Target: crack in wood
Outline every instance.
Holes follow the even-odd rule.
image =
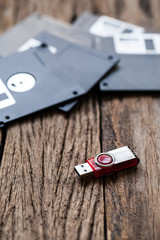
[[[149,0],[139,0],[139,4],[144,13],[150,18],[152,18],[153,14],[152,15],[152,10],[151,1]]]
[[[101,105],[102,107],[102,97],[99,91],[98,98],[99,105],[100,111],[100,127],[99,125],[100,132],[100,136],[99,134],[100,139],[98,140],[100,140],[100,144],[101,152],[105,151],[104,150],[103,147],[104,149],[103,142],[103,128],[102,124],[103,118],[102,109]],[[106,202],[105,189],[106,181],[104,176],[103,179],[103,196],[104,212],[104,217],[103,221],[104,227],[104,239],[107,240],[107,214],[106,216],[107,207]]]
[[[125,8],[125,2],[122,0],[115,0],[115,12],[117,17],[119,18],[120,17],[122,13]]]
[[[1,163],[3,156],[5,146],[6,138],[7,130],[6,126],[4,127],[0,130],[1,132],[0,133],[1,133],[0,148],[0,166],[1,164]]]

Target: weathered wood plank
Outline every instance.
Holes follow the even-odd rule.
[[[88,157],[93,156],[100,151],[99,133],[100,119],[99,107],[97,97],[91,96],[83,100],[83,103],[72,112],[68,118],[58,112],[51,110],[49,112],[27,120],[9,127],[7,133],[5,149],[0,171],[0,209],[0,230],[2,239],[104,239],[104,217],[103,190],[102,179],[93,179],[81,181],[74,172],[74,165],[82,162]]]
[[[145,97],[130,95],[120,98],[116,95],[108,97],[103,95],[102,102],[102,129],[103,151],[128,144],[136,150],[141,160],[140,164],[136,169],[132,169],[128,171],[124,171],[106,179],[105,184],[105,195],[107,220],[107,229],[108,239],[159,239],[160,235],[160,231],[159,227],[160,221],[159,209],[160,203],[160,198],[159,183],[160,179],[159,175],[160,167],[160,151],[158,146],[160,142],[160,138],[158,135],[159,130],[160,107],[159,109],[160,100],[158,96],[154,98],[150,95]]]
[[[160,222],[159,209],[160,200],[159,202],[160,194],[158,185],[159,181],[159,147],[157,147],[159,142],[159,137],[157,134],[159,131],[159,117],[160,113],[159,104],[160,100],[158,94],[152,95],[131,95],[125,96],[117,94],[109,97],[103,96],[101,100],[102,126],[102,145],[103,151],[125,145],[129,145],[135,149],[140,157],[141,163],[138,169],[133,169],[116,174],[110,178],[106,178],[105,185],[105,203],[106,211],[107,233],[108,239],[160,239],[160,234],[159,226]],[[138,13],[135,7],[135,2],[127,2],[129,8],[123,13],[121,19],[136,23],[144,26],[153,31],[155,30],[160,31],[160,26],[157,20],[157,10],[159,6],[157,2],[150,2],[146,3],[143,1],[136,2],[141,6],[140,11],[136,18],[134,17],[135,11]],[[145,11],[148,5],[148,13],[142,14],[141,11]],[[132,3],[134,6],[130,7]]]
[[[34,11],[40,12],[44,14],[47,14],[52,16],[57,17],[62,20],[69,22],[74,19],[75,16],[77,16],[77,12],[81,12],[86,10],[91,11],[92,1],[85,1],[67,0],[66,1],[60,0],[52,1],[48,0],[44,1],[32,0],[28,0],[27,2],[23,0],[22,1],[18,1],[0,0],[0,12],[2,21],[1,22],[0,26],[0,30],[3,31],[30,14]]]
[[[69,0],[65,1],[61,0],[52,1],[48,0],[44,1],[33,0],[23,1],[25,0],[19,1],[0,0],[0,12],[1,18],[0,31],[3,31],[14,24],[27,16],[34,11],[38,11],[52,16],[57,17],[62,20],[69,22],[79,15],[84,11],[89,11],[95,13],[101,14],[105,14],[113,17],[117,17],[123,20],[128,21],[132,23],[139,24],[145,27],[149,30],[156,31],[160,32],[160,25],[159,27],[160,17],[159,13],[160,9],[160,5],[159,0],[153,0],[155,1],[147,0],[137,0],[133,1],[121,0],[99,0],[91,0],[87,1],[83,0],[79,1],[73,0]]]

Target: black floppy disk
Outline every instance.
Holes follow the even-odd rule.
[[[159,70],[160,62],[160,34],[154,34],[142,33],[140,34],[124,34],[118,35],[114,37],[114,51],[118,54],[121,59],[120,65],[108,75],[108,78],[102,80],[100,84],[100,89],[103,91],[113,90],[122,91],[160,91],[160,68]],[[108,38],[108,42],[110,41]]]
[[[74,22],[74,26],[85,31],[90,33],[91,35],[92,36],[104,38],[111,37],[118,34],[125,34],[130,33],[128,34],[135,33],[142,33],[146,30],[143,27],[137,26],[133,24],[128,23],[117,19],[106,16],[102,16],[96,15],[86,12],[82,14],[81,14],[79,18]]]
[[[34,36],[43,31],[47,31],[60,37],[72,42],[79,44],[84,44],[84,45],[89,47],[90,45],[90,38],[86,35],[82,34],[80,30],[77,32],[74,37],[73,37],[71,33],[70,34],[71,25],[61,21],[49,16],[40,14],[38,13],[33,13],[28,17],[23,20],[10,29],[8,30],[0,36],[0,56],[7,56],[10,54],[15,53],[18,49],[22,49],[22,44],[23,46],[25,42],[28,42],[28,45],[24,45],[29,49],[31,47],[36,47],[42,44],[34,40]],[[62,104],[64,105],[62,106],[57,107],[61,110],[66,112],[71,110],[77,102],[78,100],[75,101],[71,103]]]
[[[110,54],[118,54],[121,60],[120,64],[107,75],[100,83],[100,89],[103,91],[160,91],[160,83],[159,79],[160,71],[159,67],[160,63],[160,51],[159,53],[160,39],[160,34],[144,33],[144,28],[104,16],[98,16],[88,13],[84,13],[74,24],[74,31],[76,32],[78,28],[85,30],[89,34],[92,41],[92,47],[104,51],[110,51]]]
[[[74,77],[75,81],[77,81],[82,86],[86,93],[106,74],[119,62],[119,59],[115,56],[107,54],[103,54],[103,58],[105,59],[105,63],[102,60],[100,64],[95,64],[94,58],[94,54],[102,58],[102,54],[98,51],[93,54],[93,52],[91,49],[76,45],[70,42],[59,38],[47,32],[43,32],[33,38],[28,40],[19,50],[20,52],[28,49],[31,47],[35,47],[37,46],[39,50],[39,54],[42,54],[41,57],[46,64],[46,65],[51,67],[53,63],[52,64],[52,59],[58,57],[63,65],[63,68],[67,64]],[[59,108],[60,109],[67,112],[77,104],[77,99],[76,101],[61,105]],[[45,46],[54,54],[52,55],[46,55],[42,52]],[[61,57],[63,49],[67,49],[67,53]],[[82,75],[82,71],[88,73],[85,79]],[[88,53],[88,57],[85,57],[84,52]],[[100,73],[103,72],[103,75]],[[78,53],[77,51],[78,48]]]
[[[81,87],[87,92],[106,74],[119,62],[119,59],[115,56],[107,54],[100,53],[99,51],[93,51],[92,49],[80,46],[65,40],[59,38],[47,32],[43,32],[38,35],[35,38],[36,41],[40,41],[42,44],[39,48],[39,55],[43,60],[46,64],[48,66],[52,67],[53,63],[52,62],[53,57],[61,62],[63,67],[66,67],[71,71],[72,75],[76,82],[78,82]],[[49,54],[45,55],[46,51],[43,52],[43,43],[47,45],[49,49],[53,49],[53,53],[55,50],[55,54]]]
[[[84,94],[84,89],[76,82],[73,80],[71,75],[67,69],[63,69],[60,63],[53,64],[53,68],[48,68],[40,57],[39,57],[37,49],[32,49],[23,53],[19,53],[13,54],[8,57],[5,57],[0,60],[0,127],[4,124],[14,120],[25,116],[38,111],[65,101],[73,98],[80,95]]]
[[[21,53],[17,53],[7,57],[2,58],[0,61],[0,71],[1,85],[4,84],[3,89],[9,88],[4,92],[2,92],[3,97],[0,102],[0,115],[1,117],[0,122],[5,123],[24,116],[37,111],[80,96],[84,94],[93,86],[105,75],[109,68],[117,62],[119,58],[113,57],[111,60],[108,55],[100,53],[94,50],[77,45],[55,36],[48,33],[41,33],[36,40],[39,41],[44,39],[43,43],[38,47],[32,48]],[[11,95],[15,103],[10,105],[5,106],[4,101]],[[7,95],[8,90],[11,94]],[[6,92],[6,98],[4,98],[5,92]]]
[[[53,48],[58,49],[58,51],[61,51],[61,42],[63,41],[59,41],[59,38],[57,38],[49,33],[45,32],[43,32],[36,36],[31,38],[22,45],[19,49],[20,52],[28,49],[32,47],[36,47],[41,46],[42,43],[46,43],[51,49],[50,45]],[[87,93],[100,79],[95,80],[93,79],[97,76],[95,75],[91,78],[86,79],[82,79],[81,77],[82,76],[77,74],[77,70],[79,71],[81,69],[77,69],[82,65],[82,61],[81,64],[74,64],[74,70],[72,69],[72,74],[73,72],[74,71],[75,79],[76,79],[83,84],[83,87]],[[77,44],[77,41],[79,41],[84,45],[90,45],[90,39],[88,35],[88,34],[87,34],[80,31],[74,33],[74,37],[71,38],[76,40],[74,40]],[[107,74],[114,66],[118,64],[119,60],[117,57],[112,55],[108,54],[108,56],[106,59],[106,69],[105,73]],[[68,111],[77,103],[77,101],[75,102],[71,102],[58,107],[60,109],[67,112]],[[66,32],[67,37],[73,34],[70,27],[70,32]],[[71,59],[72,58],[76,55],[75,51],[70,54]],[[96,71],[102,67],[97,65],[96,70]],[[53,61],[48,61],[48,55],[47,57],[47,62],[51,63]],[[89,69],[89,64],[88,66],[88,71],[94,71],[91,69]],[[71,41],[69,42],[68,40],[68,46],[71,45]],[[87,50],[86,48],[86,51],[90,51],[89,49]],[[72,44],[73,44],[73,40],[72,39]],[[64,41],[65,45],[67,41],[66,42]],[[42,57],[45,58],[45,56]],[[84,63],[85,65],[85,60]],[[54,49],[53,50],[54,53]]]
[[[84,43],[86,47],[87,46],[90,46],[90,39],[89,37],[82,34],[77,33],[73,38],[70,32],[71,28],[71,25],[59,20],[55,19],[55,18],[37,13],[34,13],[29,16],[21,21],[17,24],[2,34],[0,36],[0,56],[7,56],[11,54],[16,52],[24,43],[35,36],[44,31],[50,32],[50,33],[75,43],[80,44]],[[34,44],[36,43],[30,41],[30,44]]]

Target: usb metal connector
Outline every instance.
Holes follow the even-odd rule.
[[[85,177],[93,174],[94,171],[88,163],[84,163],[79,165],[78,165],[74,167],[75,170],[79,177]]]

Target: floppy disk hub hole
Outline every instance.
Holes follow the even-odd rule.
[[[35,77],[34,79],[33,75],[26,73],[19,73],[12,75],[8,80],[7,85],[9,89],[15,92],[25,92],[30,90],[35,86],[36,82]]]

